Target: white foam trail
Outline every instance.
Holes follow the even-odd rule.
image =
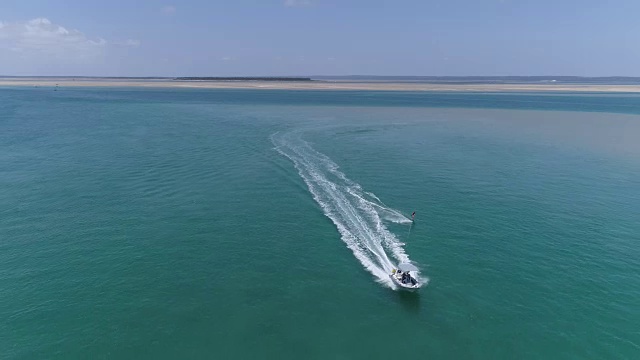
[[[396,236],[387,229],[382,219],[398,223],[412,223],[409,219],[396,210],[385,206],[374,194],[364,191],[360,185],[347,178],[339,169],[338,165],[326,156],[318,152],[302,139],[299,132],[273,134],[271,138],[278,152],[291,160],[309,189],[315,200],[320,206],[327,217],[331,219],[340,233],[342,239],[366,269],[376,276],[378,281],[390,287],[395,288],[388,275],[396,262],[409,262],[409,259]],[[387,250],[396,261],[392,262],[387,254]]]
[[[368,195],[377,201],[381,203],[383,202],[374,194],[370,192],[366,192],[364,193]]]

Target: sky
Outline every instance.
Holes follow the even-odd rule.
[[[526,75],[624,76],[640,76],[640,0],[251,0],[135,0],[0,0],[0,75],[47,76],[302,76],[325,75],[505,76]]]

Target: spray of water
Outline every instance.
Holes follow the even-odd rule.
[[[360,185],[348,178],[330,158],[312,148],[309,143],[302,139],[300,132],[274,133],[271,138],[278,152],[292,161],[313,197],[328,218],[335,224],[344,242],[366,269],[374,275],[377,281],[391,288],[396,288],[388,275],[397,262],[410,262],[400,241],[385,225],[385,221],[410,225],[411,221],[397,210],[388,207],[373,193],[364,191]]]

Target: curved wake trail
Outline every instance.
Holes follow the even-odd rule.
[[[395,288],[388,275],[397,262],[408,262],[409,258],[405,253],[401,243],[394,234],[390,232],[384,224],[383,220],[398,223],[411,223],[409,219],[396,210],[385,206],[374,194],[364,191],[360,185],[347,178],[339,169],[338,165],[325,155],[315,150],[301,138],[299,132],[272,134],[271,139],[278,152],[291,160],[309,189],[315,200],[321,207],[324,213],[336,226],[343,240],[366,269],[376,276],[378,281],[390,287]],[[396,260],[391,260],[387,253]]]

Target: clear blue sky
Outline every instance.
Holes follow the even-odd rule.
[[[0,5],[0,75],[101,75],[106,76],[251,75],[521,75],[640,76],[640,0],[397,0],[393,1],[363,0],[227,0],[223,1],[187,0],[181,1],[125,0],[1,0]]]

